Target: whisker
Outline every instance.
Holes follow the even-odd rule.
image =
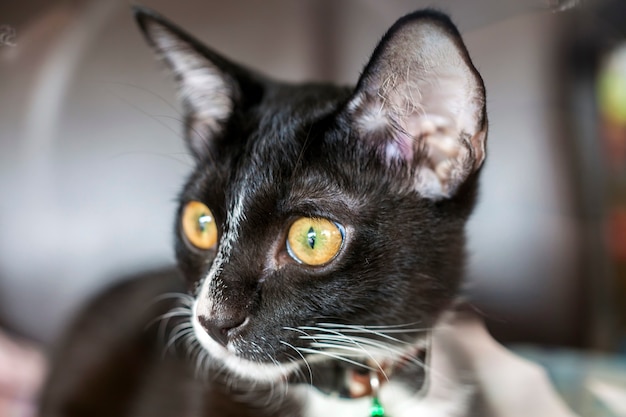
[[[381,337],[382,338],[390,340],[397,343],[410,345],[411,343],[404,341],[382,333],[371,330],[364,330],[363,333],[373,334]],[[339,331],[333,330],[329,328],[318,328],[306,326],[300,327],[307,330],[315,331],[319,331],[336,334]]]
[[[151,304],[157,303],[164,300],[173,299],[178,299],[182,303],[186,305],[190,305],[194,303],[194,298],[188,294],[184,293],[176,292],[171,292],[169,293],[165,293],[155,297],[151,302]]]
[[[308,370],[309,374],[309,376],[310,384],[313,385],[313,377],[312,370],[308,362],[305,357],[297,348],[290,344],[284,341],[280,340],[280,343],[287,346],[295,351],[302,359]]]
[[[346,350],[350,352],[357,352],[358,354],[351,355],[349,354],[342,354],[343,356],[350,357],[354,357],[359,358],[363,356],[363,353],[369,353],[362,347],[357,347],[351,346],[344,344],[326,343],[320,342],[316,342],[311,344],[311,348],[328,349],[335,349]]]
[[[209,357],[208,353],[203,349],[198,350],[197,358],[195,362],[194,370],[194,374],[195,378],[200,378],[204,382],[206,382],[207,368],[206,368]]]
[[[265,404],[266,408],[271,402],[278,403],[282,403],[287,394],[288,389],[286,384],[280,384],[274,381],[270,381],[270,388],[271,392],[270,393]],[[271,355],[267,354],[268,357],[274,365],[278,367],[284,375],[284,367],[274,358]],[[275,398],[275,390],[278,385],[281,385],[282,391],[278,395],[278,401],[273,401]]]
[[[371,360],[376,366],[387,380],[389,379],[382,365],[374,356],[374,355],[361,344],[360,341],[355,338],[350,337],[343,335],[340,333],[332,337],[327,337],[327,340],[331,342],[331,345],[335,344],[342,349],[364,352]],[[313,345],[319,345],[319,342],[314,342],[311,347],[317,347]],[[386,346],[384,346],[382,351],[387,352]],[[349,345],[357,346],[357,349],[353,348]],[[337,345],[337,341],[343,344],[341,345]]]
[[[401,356],[404,360],[414,364],[414,365],[422,367],[423,369],[427,369],[428,365],[424,362],[415,357],[411,356],[405,356],[408,352],[385,343],[381,343],[368,338],[347,338],[353,340],[364,345],[373,347],[377,349],[380,353],[391,353],[396,358]],[[337,340],[332,337],[328,340],[332,341]],[[323,338],[319,337],[318,340],[324,340]]]
[[[305,374],[302,368],[299,364],[300,359],[290,354],[285,353],[289,360],[289,364],[296,364],[292,371],[296,375],[296,380],[301,381],[305,381],[306,379]],[[312,374],[311,369],[308,363],[308,361],[304,360],[305,364],[309,371],[309,377],[312,378]],[[300,357],[304,358],[302,354],[296,351]],[[310,384],[312,387],[312,382]]]
[[[168,312],[156,317],[148,323],[145,327],[147,329],[149,328],[157,322],[162,320],[166,321],[173,317],[178,317],[191,316],[192,314],[190,309],[185,307],[180,307],[172,309]]]
[[[393,353],[399,356],[406,354],[406,352],[391,345],[386,343],[382,343],[368,338],[357,337],[353,337],[342,335],[313,335],[317,341],[340,342],[352,344],[361,344],[369,346],[380,349],[382,352],[386,352]],[[305,339],[304,335],[301,339]]]
[[[366,333],[375,335],[380,337],[386,339],[402,344],[412,345],[412,343],[405,341],[389,335],[388,333],[425,333],[429,330],[415,329],[410,329],[404,330],[392,329],[388,331],[376,331],[371,328],[359,326],[351,325],[341,325],[335,328],[342,333]],[[325,323],[326,327],[319,328],[319,330],[326,331],[326,329],[332,328],[329,323]]]
[[[196,335],[192,332],[183,337],[183,341],[185,342],[187,351],[188,353],[195,345],[199,345],[199,343],[195,336]]]
[[[347,333],[355,333],[359,332],[364,333],[369,333],[383,335],[403,333],[427,333],[433,329],[427,328],[405,329],[404,330],[400,329],[395,329],[375,331],[376,330],[365,328],[358,328],[355,326],[354,328],[342,329],[342,332]]]
[[[405,360],[427,371],[432,371],[429,365],[414,356],[407,356],[408,351],[380,340],[376,340],[369,337],[351,336],[355,334],[374,335],[392,342],[397,345],[408,346],[414,346],[414,344],[395,338],[375,329],[388,330],[401,332],[400,327],[405,327],[404,332],[427,332],[427,329],[412,329],[408,327],[416,323],[409,323],[404,325],[384,326],[363,326],[339,324],[335,326],[331,323],[321,323],[320,327],[308,326],[303,326],[293,330],[301,333],[300,339],[312,341],[311,346],[315,353],[327,353],[327,350],[315,350],[319,349],[333,349],[338,350],[342,353],[333,352],[337,356],[352,358],[359,357],[359,352],[363,352],[373,360],[384,374],[383,368],[373,355],[396,358],[401,357]],[[371,352],[372,347],[375,351]]]
[[[376,370],[375,369],[363,363],[358,362],[345,357],[341,355],[334,354],[330,352],[326,351],[313,349],[309,348],[298,347],[297,349],[302,352],[306,353],[322,355],[352,364],[352,365],[366,369],[372,371]]]
[[[189,334],[193,333],[193,329],[190,327],[186,326],[176,330],[176,331],[173,335],[168,341],[163,351],[163,357],[164,357],[166,353],[170,352],[170,349],[175,345],[176,341]]]
[[[191,362],[195,362],[197,358],[204,349],[202,347],[195,337],[193,337],[193,333],[190,332],[187,336],[189,341],[188,355],[189,359]]]
[[[352,325],[346,324],[332,323],[322,322],[317,324],[322,327],[345,328],[373,329],[399,329],[404,328],[416,325],[422,322],[414,322],[402,324],[392,325]]]
[[[284,330],[288,330],[297,332],[307,336],[309,336],[309,334],[300,328],[287,327],[283,327]]]
[[[302,334],[301,339],[306,340],[312,340],[311,347],[321,349],[329,349],[342,350],[342,354],[334,353],[343,357],[359,358],[366,354],[371,360],[387,379],[389,379],[382,365],[378,360],[365,346],[374,347],[381,351],[376,352],[386,357],[392,352],[397,356],[403,356],[405,352],[398,350],[387,344],[376,342],[370,339],[351,337],[332,329],[324,328],[317,328],[310,326],[304,326],[294,330]],[[314,331],[321,331],[325,333],[310,334],[302,329]],[[392,341],[394,338],[389,337]],[[349,351],[349,353],[344,352]]]

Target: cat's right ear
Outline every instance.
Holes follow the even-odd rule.
[[[412,176],[407,184],[425,198],[438,200],[452,197],[462,184],[483,165],[486,153],[487,121],[484,83],[473,63],[458,31],[448,17],[434,10],[423,10],[408,15],[398,20],[381,40],[360,78],[354,94],[347,107],[348,116],[353,130],[362,142],[374,149],[389,165],[407,167]]]
[[[208,48],[178,27],[150,9],[134,6],[133,10],[135,18],[149,44],[175,75],[185,112],[186,139],[188,147],[196,159],[201,159],[212,149],[214,141],[222,137],[227,123],[242,99],[242,89],[250,88],[251,80],[243,69]]]

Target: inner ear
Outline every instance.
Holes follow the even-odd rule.
[[[197,159],[201,159],[211,148],[215,139],[220,136],[236,105],[241,99],[241,85],[240,80],[244,75],[245,71],[208,48],[178,27],[153,11],[139,7],[134,7],[135,17],[147,40],[157,54],[174,74],[178,83],[178,89],[184,106],[187,144],[192,153]]]
[[[408,164],[414,170],[414,189],[425,197],[436,199],[449,197],[469,175],[480,167],[484,160],[486,135],[485,96],[483,81],[470,60],[469,55],[456,28],[446,16],[432,11],[421,11],[402,18],[392,27],[377,47],[358,84],[354,95],[348,106],[349,116],[359,138],[377,149],[379,154],[389,163],[399,162]]]

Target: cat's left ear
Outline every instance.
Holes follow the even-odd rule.
[[[187,33],[152,10],[137,6],[133,8],[135,17],[146,39],[158,55],[174,73],[185,110],[186,139],[188,147],[196,159],[201,159],[212,149],[214,142],[220,138],[237,105],[241,104],[245,96],[251,96],[250,91],[259,87],[252,79],[251,74],[246,70],[206,47]]]
[[[348,118],[359,139],[376,149],[377,153],[390,164],[408,165],[413,173],[413,188],[423,196],[434,200],[451,197],[462,183],[481,166],[484,160],[487,129],[484,83],[472,63],[458,31],[446,15],[428,10],[408,15],[401,19],[389,30],[375,50],[358,83],[354,94],[347,107]]]

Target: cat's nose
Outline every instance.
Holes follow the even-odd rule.
[[[246,315],[237,315],[229,316],[217,315],[213,317],[209,317],[199,314],[198,319],[199,322],[205,330],[212,338],[223,346],[225,347],[235,331],[244,325],[247,319]]]

